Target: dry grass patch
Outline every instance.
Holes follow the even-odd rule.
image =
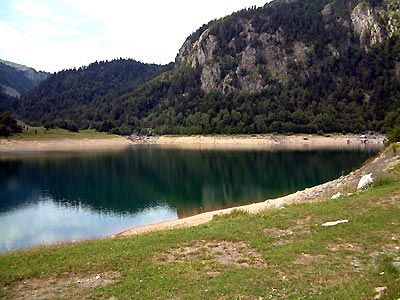
[[[311,221],[311,217],[307,217],[306,219],[302,219],[296,220],[296,225],[292,226],[287,229],[269,228],[263,228],[262,233],[277,240],[271,245],[276,246],[281,246],[289,244],[294,241],[295,241],[296,237],[303,234],[307,234],[311,233],[310,229],[305,225]]]
[[[294,264],[298,264],[305,265],[310,264],[315,262],[319,262],[325,260],[326,257],[327,256],[318,254],[319,255],[313,255],[305,253],[302,253],[300,256],[293,261]]]
[[[294,232],[293,231],[289,229],[285,230],[281,230],[276,228],[265,228],[263,231],[263,233],[274,237],[275,238],[283,238],[288,237],[294,234]]]
[[[345,243],[338,243],[340,244],[334,243],[330,243],[329,245],[328,243],[327,249],[331,251],[331,252],[344,251],[349,251],[362,253],[363,251],[363,249],[359,246],[357,244]]]
[[[157,262],[162,263],[166,263],[190,261],[214,261],[223,265],[229,265],[239,267],[261,267],[266,266],[262,255],[243,242],[215,241],[201,241],[191,245],[172,249],[162,254],[157,258]]]
[[[119,276],[119,274],[115,272],[110,272],[103,274],[97,274],[86,277],[53,278],[48,278],[44,279],[38,278],[26,280],[22,282],[17,283],[12,289],[14,295],[12,299],[23,300],[38,299],[38,300],[63,298],[68,299],[82,299],[83,297],[78,295],[82,292],[88,289],[102,287],[116,283]]]

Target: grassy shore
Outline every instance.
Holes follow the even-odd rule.
[[[53,151],[84,151],[120,149],[132,145],[132,142],[125,138],[120,136],[99,132],[92,129],[84,130],[77,132],[70,132],[70,131],[58,128],[46,130],[44,127],[32,127],[24,126],[22,134],[15,134],[8,138],[0,138],[0,153],[44,152]]]
[[[102,132],[98,132],[93,129],[82,130],[78,132],[72,132],[61,128],[47,129],[43,127],[35,127],[22,124],[23,128],[22,133],[17,134],[13,134],[9,139],[18,140],[24,140],[28,141],[37,140],[41,140],[68,139],[102,139],[115,138],[116,135],[109,134]]]
[[[257,299],[398,299],[400,295],[400,164],[392,165],[377,178],[373,186],[363,192],[343,197],[337,200],[323,199],[310,203],[297,204],[252,215],[237,210],[228,215],[215,217],[213,221],[197,227],[184,228],[129,237],[43,247],[0,255],[0,299]],[[322,227],[324,222],[348,219],[348,222],[331,227]]]

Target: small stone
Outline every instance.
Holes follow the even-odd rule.
[[[386,291],[387,289],[386,285],[385,287],[376,287],[375,290],[376,293],[380,293]]]
[[[340,198],[341,196],[342,198],[342,194],[339,192],[335,194],[331,197],[331,200],[336,200]]]
[[[349,220],[338,220],[340,221],[327,222],[321,225],[324,227],[336,226],[336,225],[349,222]]]
[[[357,260],[352,260],[350,264],[354,267],[356,268],[360,268],[361,267],[361,263]]]

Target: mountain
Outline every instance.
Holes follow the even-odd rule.
[[[66,119],[77,120],[77,127],[93,126],[102,131],[125,132],[190,134],[209,133],[259,133],[276,132],[283,133],[360,132],[368,130],[385,131],[400,122],[400,3],[396,0],[277,0],[260,7],[242,10],[218,20],[206,24],[189,36],[179,51],[174,65],[138,84],[121,89],[116,85],[109,85],[104,82],[65,76],[69,72],[83,72],[78,70],[62,72],[49,78],[14,105],[17,113],[24,120],[35,123],[45,118],[47,122]],[[99,105],[95,95],[89,93],[82,98],[76,98],[76,92],[83,90],[85,86],[95,87],[105,94],[111,93],[112,97],[103,97]],[[71,100],[67,97],[58,97],[62,95],[72,94]]]
[[[20,97],[20,95],[25,93],[30,90],[39,85],[41,81],[42,81],[50,75],[49,73],[40,71],[36,71],[35,69],[11,62],[6,61],[0,59],[0,85],[2,88],[2,92],[12,97]]]
[[[134,89],[160,74],[171,69],[171,65],[162,66],[153,64],[146,64],[130,59],[115,59],[117,60],[96,62],[84,67],[62,71],[51,76],[40,84],[37,88],[26,94],[21,100],[22,104],[18,110],[18,114],[20,118],[36,123],[40,121],[42,124],[52,123],[63,128],[69,128],[69,123],[73,123],[80,128],[96,127],[100,130],[107,131],[113,127],[99,122],[104,120],[103,115],[110,114],[116,119],[122,112],[117,106],[111,105],[113,100]]]

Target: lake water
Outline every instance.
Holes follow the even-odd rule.
[[[251,150],[189,150],[166,148],[154,146],[138,146],[119,151],[105,152],[0,154],[0,252],[37,245],[107,236],[131,228],[189,216],[203,212],[255,202],[287,194],[331,180],[358,167],[380,149],[368,147],[357,149],[302,151],[269,150],[265,149]]]

